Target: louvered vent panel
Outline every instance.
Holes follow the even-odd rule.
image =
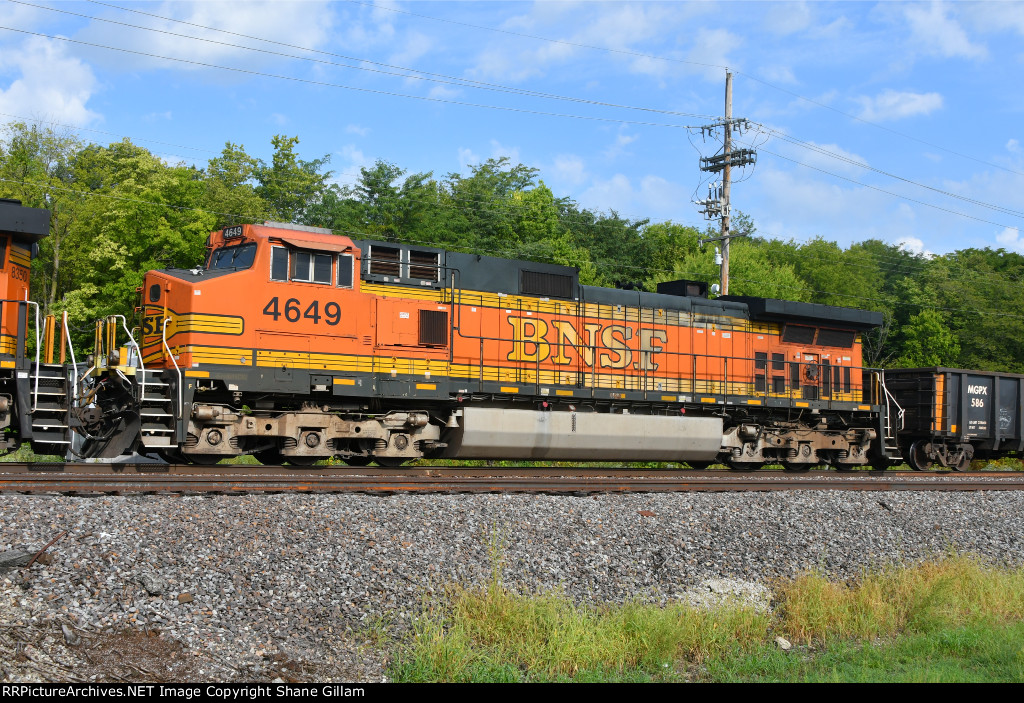
[[[521,270],[521,294],[536,295],[547,297],[571,298],[573,291],[573,277],[565,275]]]
[[[419,310],[419,345],[446,346],[448,339],[448,311]]]
[[[401,268],[400,257],[400,249],[390,247],[374,246],[370,246],[370,259],[369,270],[371,274],[375,274],[395,276],[399,276]]]

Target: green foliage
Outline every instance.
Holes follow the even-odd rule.
[[[551,191],[536,169],[500,157],[470,167],[468,175],[413,173],[384,160],[362,169],[356,185],[343,187],[331,182],[327,156],[311,160],[301,158],[298,137],[273,136],[270,163],[249,155],[242,145],[230,143],[202,169],[167,163],[127,140],[104,146],[82,143],[75,135],[14,121],[0,132],[0,195],[52,210],[51,234],[41,242],[33,267],[33,295],[47,313],[68,310],[80,332],[75,341],[88,344],[90,322],[101,315],[132,312],[136,287],[148,268],[200,266],[208,233],[229,224],[275,219],[325,227],[352,237],[400,241],[461,251],[552,262],[578,268],[583,284],[654,290],[659,282],[678,279],[718,282],[714,242],[699,246],[700,229],[671,222],[653,223],[585,209]],[[750,217],[735,213],[732,233],[748,235],[731,241],[730,292],[882,311],[884,327],[864,334],[866,364],[874,366],[948,366],[1024,373],[1024,256],[1002,250],[968,249],[928,259],[875,239],[843,248],[823,235],[804,244],[760,238]]]

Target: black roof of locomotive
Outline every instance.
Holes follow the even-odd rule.
[[[824,324],[831,326],[859,330],[867,330],[881,326],[883,319],[883,313],[872,311],[810,303],[744,296],[723,296],[718,299],[743,303],[747,306],[751,321],[773,321],[819,325]]]
[[[882,325],[882,313],[826,305],[744,296],[723,296],[712,300],[704,297],[608,288],[579,284],[577,268],[562,265],[448,251],[437,247],[371,240],[353,240],[363,253],[364,262],[362,277],[367,280],[378,278],[369,274],[367,264],[371,246],[436,253],[441,270],[458,272],[456,283],[461,289],[508,294],[538,294],[524,289],[524,272],[562,280],[562,295],[554,292],[541,294],[546,297],[606,305],[615,305],[674,310],[760,321],[772,321],[823,325],[858,330],[866,330]],[[405,279],[400,276],[390,276],[382,280],[423,288],[424,282],[420,279]],[[434,285],[445,285],[440,280]]]
[[[24,206],[19,201],[10,199],[0,199],[0,233],[15,235],[19,239],[26,240],[34,243],[48,235],[51,215],[49,210]]]

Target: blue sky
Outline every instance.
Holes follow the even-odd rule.
[[[751,215],[763,235],[802,241],[819,235],[843,245],[875,237],[918,251],[941,253],[970,246],[1024,251],[1024,90],[1024,3],[779,2],[124,2],[0,2],[0,120],[39,119],[71,126],[85,139],[106,143],[126,136],[170,161],[203,164],[230,140],[267,159],[273,134],[298,135],[303,159],[330,155],[336,181],[347,185],[378,158],[415,172],[466,173],[469,165],[500,155],[536,168],[557,196],[569,196],[590,210],[704,226],[693,199],[707,196],[697,159],[720,146],[692,129],[723,115],[725,66],[734,72],[734,115],[756,123],[740,140],[758,149],[758,161],[733,188],[733,208]]]

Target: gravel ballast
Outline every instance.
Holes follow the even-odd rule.
[[[377,681],[384,680],[388,658],[372,635],[384,628],[400,632],[425,602],[451,585],[474,586],[488,582],[498,558],[505,586],[526,593],[558,588],[578,602],[620,602],[631,599],[707,603],[738,596],[766,608],[770,582],[815,568],[836,579],[852,578],[873,566],[908,563],[953,552],[975,554],[999,564],[1024,565],[1024,494],[1012,492],[802,492],[626,494],[582,497],[505,495],[306,495],[86,497],[0,495],[0,552],[36,552],[64,530],[68,533],[47,550],[48,563],[0,568],[0,680],[264,680],[336,679]],[[103,652],[134,649],[142,652],[133,665],[104,660]]]

